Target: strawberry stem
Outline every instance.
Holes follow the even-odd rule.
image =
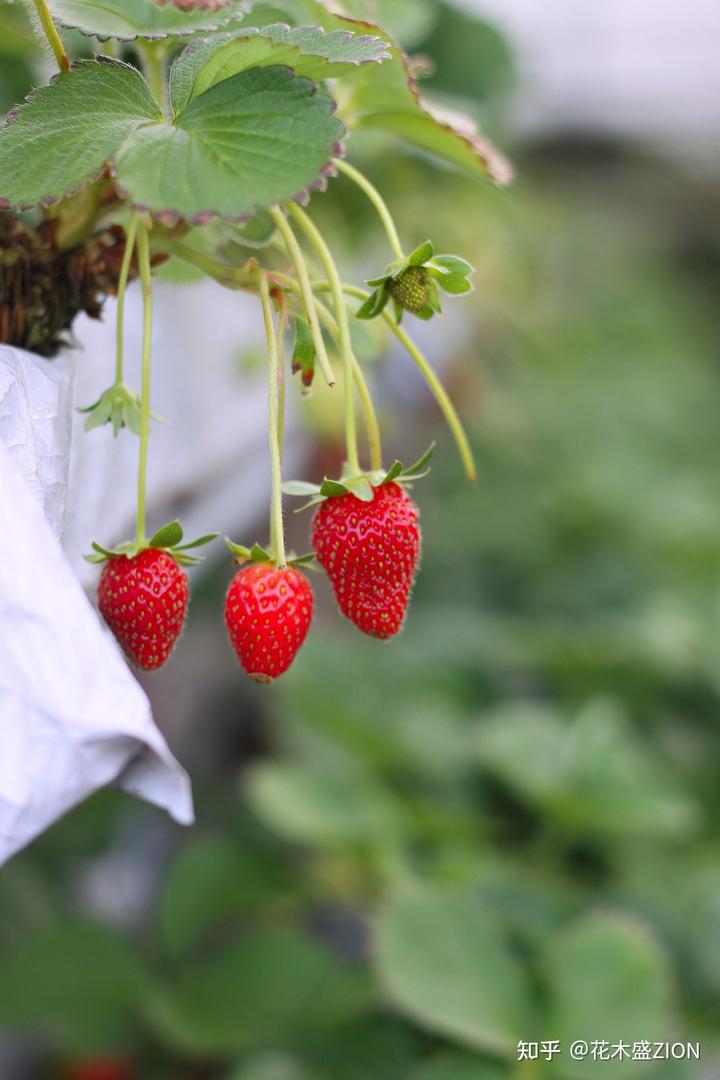
[[[67,72],[70,68],[70,63],[62,41],[55,25],[46,0],[34,0],[34,6],[42,29],[55,56],[60,70]]]
[[[134,214],[126,232],[126,244],[118,282],[117,305],[116,340],[116,364],[115,385],[120,386],[123,382],[124,325],[125,294],[129,275],[129,271],[136,240],[138,225],[138,217]]]
[[[353,377],[363,412],[369,445],[371,469],[379,472],[382,468],[382,451],[380,431],[377,417],[368,386],[359,363],[353,353]],[[327,307],[316,298],[315,305],[320,319],[339,348],[339,327],[334,317]],[[284,288],[296,295],[299,295],[299,287],[295,279],[277,271],[272,271],[272,277],[282,284]]]
[[[138,258],[143,297],[142,375],[141,395],[140,444],[138,475],[136,534],[136,544],[144,544],[146,540],[146,520],[145,516],[146,484],[150,418],[151,369],[153,302],[149,245],[149,228],[137,214],[138,224]]]
[[[353,354],[352,359],[352,372],[356,389],[363,413],[367,433],[370,456],[370,467],[372,471],[380,471],[382,467],[382,452],[380,430],[371,395],[359,362]],[[337,343],[339,339],[339,328],[330,311],[320,301],[316,300],[319,316],[333,338]]]
[[[405,348],[419,369],[437,402],[454,437],[467,478],[473,484],[477,478],[476,467],[472,450],[462,422],[444,386],[420,349],[401,326],[396,322],[388,311],[384,311],[381,316],[393,334]],[[366,301],[369,295],[367,290],[343,282],[344,294]],[[331,291],[329,282],[313,282],[312,288],[322,293]]]
[[[279,396],[280,364],[278,345],[273,316],[272,304],[267,276],[262,272],[259,282],[261,302],[268,348],[269,369],[268,374],[268,394],[269,436],[271,459],[272,482],[271,522],[272,553],[278,568],[284,569],[287,564],[285,548],[282,503],[282,459]]]
[[[327,276],[333,299],[339,332],[339,341],[344,377],[345,427],[347,464],[350,475],[354,476],[361,473],[358,454],[353,379],[353,354],[346,303],[344,299],[341,280],[335,263],[328,247],[320,232],[305,212],[294,203],[288,203],[288,211],[302,230],[315,250]]]
[[[281,236],[288,255],[293,265],[300,289],[300,293],[310,328],[319,363],[328,384],[332,389],[336,383],[320,328],[307,268],[303,255],[297,240],[284,215],[276,206],[268,210]]]
[[[378,190],[361,172],[342,159],[334,159],[334,164],[338,170],[348,176],[367,196],[373,204],[384,227],[394,255],[401,262],[405,257],[396,227],[388,206]]]
[[[146,43],[140,47],[140,53],[146,77],[157,102],[160,106],[165,120],[169,122],[172,118],[170,114],[165,73],[167,50],[163,42],[151,42]]]

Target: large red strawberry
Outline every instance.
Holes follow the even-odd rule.
[[[328,498],[322,503],[313,521],[312,542],[318,560],[328,574],[341,610],[362,632],[384,640],[396,634],[402,626],[420,553],[421,541],[417,508],[400,484],[386,483],[375,488],[372,502],[364,502],[352,493]]]
[[[100,610],[110,628],[130,659],[139,667],[149,671],[157,669],[166,662],[182,630],[189,597],[187,574],[168,551],[150,547],[143,550],[134,556],[114,555],[105,562],[98,588],[98,598]]]
[[[233,579],[228,590],[225,607],[225,619],[232,644],[244,669],[250,677],[259,682],[271,682],[290,667],[306,636],[312,619],[314,599],[310,583],[304,575],[292,566],[281,569],[270,563],[254,563],[240,570]]]

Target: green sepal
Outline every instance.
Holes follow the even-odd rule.
[[[315,484],[303,481],[287,481],[282,484],[282,490],[284,494],[291,496],[302,497],[310,495],[314,496],[320,494],[320,485]]]
[[[449,273],[458,274],[463,277],[467,277],[474,272],[472,265],[465,260],[457,256],[451,255],[438,255],[432,257],[431,268],[439,268],[444,271]]]
[[[344,483],[326,478],[320,487],[320,495],[326,498],[331,497],[341,497],[349,493],[349,489]]]
[[[461,295],[473,291],[473,286],[466,276],[449,272],[451,273],[439,274],[436,277],[437,284],[447,293],[451,295]]]
[[[349,489],[349,493],[353,495],[364,502],[372,502],[374,498],[374,492],[371,482],[364,476],[360,476],[347,481],[346,491]]]
[[[294,513],[298,514],[322,504],[325,500],[324,496],[318,495],[294,510]]]
[[[254,543],[251,548],[241,545],[236,544],[226,536],[226,544],[229,550],[239,562],[274,563],[275,561],[272,555],[258,543]]]
[[[391,483],[403,473],[404,469],[403,465],[400,461],[396,459],[381,481],[381,484]]]
[[[315,562],[316,557],[314,552],[310,552],[300,556],[293,555],[295,553],[290,553],[287,560],[288,565],[297,566],[305,566],[311,568]]]
[[[434,256],[434,247],[431,241],[427,240],[416,248],[410,255],[406,261],[408,266],[421,266],[427,263]]]
[[[395,482],[402,484],[409,484],[426,476],[430,471],[430,464],[436,445],[433,441],[418,461],[406,469],[400,461],[396,460],[384,476],[379,482],[380,485]]]
[[[101,394],[100,398],[90,406],[78,408],[78,412],[88,414],[84,425],[87,432],[111,422],[115,438],[125,426],[136,435],[140,435],[140,424],[141,404],[139,395],[121,382],[112,386]]]
[[[216,532],[210,534],[206,534],[195,540],[181,545],[176,545],[174,548],[175,551],[185,551],[202,546],[215,540],[220,534]]]
[[[370,320],[380,315],[386,306],[389,299],[389,294],[386,284],[386,279],[382,279],[382,284],[372,292],[357,311],[355,317],[362,320]]]
[[[422,473],[425,474],[428,469],[437,444],[433,441],[421,457],[411,466],[403,470],[403,475],[408,475],[417,476]]]
[[[179,520],[175,520],[166,524],[157,531],[148,541],[148,546],[152,548],[159,548],[163,549],[177,546],[182,540],[184,535]]]
[[[156,531],[150,539],[140,542],[134,540],[125,542],[113,548],[106,548],[94,541],[92,542],[93,554],[85,555],[86,562],[99,563],[121,555],[133,558],[142,551],[152,548],[167,551],[180,565],[187,566],[194,565],[200,561],[202,557],[186,554],[189,550],[213,541],[220,534],[214,533],[206,535],[182,545],[183,530],[179,521],[175,520],[166,524]]]

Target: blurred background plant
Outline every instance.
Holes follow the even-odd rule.
[[[405,406],[405,428],[385,426],[388,445],[408,459],[436,436],[440,444],[432,477],[418,488],[426,543],[408,626],[397,643],[382,647],[340,624],[323,582],[315,629],[292,673],[269,691],[241,679],[218,616],[229,568],[209,562],[195,578],[193,618],[173,663],[147,685],[159,723],[194,778],[198,824],[185,833],[154,811],[107,791],[79,808],[0,872],[0,1075],[165,1080],[507,1080],[519,1077],[644,1076],[666,1080],[719,1076],[720,909],[718,639],[720,627],[719,322],[715,298],[720,262],[719,197],[705,176],[640,143],[558,129],[516,137],[517,183],[508,193],[488,188],[364,136],[352,142],[358,160],[387,195],[410,247],[427,236],[476,265],[476,296],[419,333],[445,372],[472,432],[479,463],[478,486],[465,486],[450,441],[405,358],[391,349],[373,373],[381,401]],[[432,59],[428,91],[477,112],[492,131],[523,71],[504,36],[466,9],[433,0],[377,0],[373,5],[409,48]],[[360,274],[377,266],[383,240],[363,198],[341,180],[312,203]],[[572,1039],[702,1041],[701,1062],[571,1062],[566,1049]],[[8,107],[27,91],[39,60],[14,6],[0,8],[0,96]],[[342,450],[319,389],[302,413],[318,476],[331,469]],[[567,1052],[552,1062],[517,1063],[518,1040],[560,1039]],[[309,521],[297,516],[290,529],[302,549]]]

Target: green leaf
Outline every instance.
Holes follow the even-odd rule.
[[[506,1066],[476,1056],[454,1053],[441,1053],[412,1072],[407,1080],[511,1080],[511,1071]]]
[[[264,1053],[246,1062],[236,1070],[226,1075],[226,1080],[329,1080],[326,1076],[308,1068],[296,1058],[282,1053]]]
[[[410,255],[407,261],[409,266],[421,266],[430,260],[434,253],[434,249],[432,241],[428,240],[416,248]]]
[[[473,290],[473,285],[465,276],[454,273],[446,273],[444,274],[438,274],[435,279],[440,287],[448,294],[459,295],[467,293]]]
[[[673,775],[661,767],[650,748],[637,741],[623,713],[611,702],[602,700],[590,703],[568,724],[555,714],[539,707],[515,705],[489,715],[476,734],[477,761],[500,777],[516,793],[572,833],[602,837],[683,838],[696,831],[701,820],[698,804]]]
[[[452,165],[480,176],[489,177],[502,184],[510,181],[514,172],[508,161],[489,141],[479,134],[473,121],[469,116],[444,115],[421,97],[407,57],[388,33],[373,24],[333,14],[321,0],[284,0],[283,7],[295,21],[309,21],[328,30],[341,29],[370,33],[386,42],[391,50],[391,59],[380,65],[365,65],[356,73],[347,77],[347,103],[342,116],[350,128],[379,130],[388,132]]]
[[[590,914],[556,938],[547,951],[544,967],[550,998],[549,1013],[541,1026],[567,1047],[575,1040],[604,1040],[632,1045],[637,1039],[664,1040],[673,1029],[671,1010],[672,989],[668,961],[662,949],[649,930],[639,920],[615,913]],[[553,1062],[553,1075],[576,1079],[606,1076],[609,1068],[619,1077],[637,1075],[647,1066],[641,1061],[572,1060],[570,1054],[564,1053]]]
[[[479,1049],[510,1058],[516,1052],[517,1042],[528,1031],[529,1011],[524,978],[512,951],[503,938],[501,927],[480,902],[471,897],[426,890],[401,894],[380,911],[374,926],[374,952],[380,980],[396,1007],[425,1028]]]
[[[163,946],[174,955],[181,954],[202,940],[206,932],[229,918],[239,918],[260,908],[265,908],[276,899],[286,899],[290,887],[285,874],[275,861],[237,845],[235,841],[225,837],[205,837],[186,846],[175,859],[167,877],[158,912],[158,929]]]
[[[375,289],[356,312],[354,316],[358,319],[368,320],[376,317],[381,314],[388,302],[389,297],[389,293],[386,286],[382,285]]]
[[[189,46],[173,64],[170,75],[170,101],[176,115],[193,99],[220,82],[250,68],[278,65],[288,66],[297,75],[317,80],[337,77],[355,69],[360,64],[381,61],[389,56],[386,43],[379,39],[338,30],[327,33],[319,26],[293,29],[281,23],[260,29],[249,28],[214,36]]]
[[[0,1023],[16,1032],[48,1033],[74,1051],[95,1052],[110,1049],[127,1039],[133,1013],[147,988],[148,978],[128,939],[121,933],[109,927],[81,919],[70,919],[49,924],[21,935],[16,933],[0,954]]]
[[[344,484],[337,481],[325,478],[320,488],[320,494],[324,497],[341,497],[349,493],[348,487]]]
[[[355,841],[379,840],[398,831],[400,819],[396,805],[389,795],[368,776],[360,772],[323,767],[319,765],[269,763],[255,766],[248,775],[245,789],[250,806],[265,825],[289,840],[312,845],[333,846]]]
[[[292,496],[297,496],[301,497],[318,494],[320,493],[320,485],[302,481],[285,481],[282,486],[283,493]]]
[[[299,195],[311,187],[321,186],[343,130],[340,121],[332,115],[334,106],[329,96],[316,91],[314,84],[282,67],[265,67],[242,72],[193,99],[171,125],[162,123],[138,128],[116,155],[117,181],[135,205],[144,206],[168,220],[182,218],[200,222],[215,214],[237,220],[262,207]]]
[[[126,42],[137,38],[156,39],[170,36],[182,36],[202,31],[214,30],[222,27],[242,13],[243,4],[233,2],[214,12],[199,10],[182,11],[172,3],[161,4],[148,0],[52,0],[51,7],[56,19],[63,27],[80,30],[84,34],[106,40],[109,36]]]
[[[150,539],[148,543],[150,547],[165,548],[173,547],[181,542],[183,538],[183,531],[180,523],[177,519],[160,528]]]
[[[162,1037],[180,1050],[199,1055],[222,1055],[239,1054],[274,1045],[289,1046],[317,1032],[330,1030],[364,1010],[371,1000],[371,992],[363,974],[340,963],[326,948],[295,932],[266,932],[227,945],[196,967],[184,966],[182,978],[162,996],[155,999],[150,1019]]]
[[[143,124],[151,124],[154,131],[161,111],[144,79],[133,67],[103,58],[97,60],[76,62],[69,72],[59,74],[53,83],[35,91],[28,102],[19,106],[0,129],[0,205],[22,207],[56,200],[100,172],[122,144]]]

